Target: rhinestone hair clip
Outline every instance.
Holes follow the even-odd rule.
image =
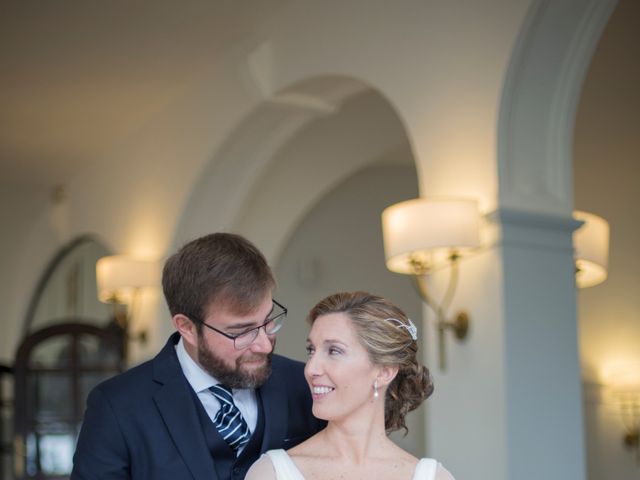
[[[407,330],[413,340],[416,341],[417,339],[417,329],[415,325],[411,319],[407,318],[409,323],[408,325],[395,318],[387,318],[386,321],[392,322],[398,326],[399,328],[403,328]]]

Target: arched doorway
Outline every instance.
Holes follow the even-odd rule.
[[[295,91],[318,96],[336,107],[331,110],[319,110],[312,106],[302,107],[280,102],[265,105],[242,124],[207,168],[193,193],[177,232],[180,237],[177,243],[213,230],[229,230],[245,235],[263,251],[276,271],[279,285],[276,295],[291,310],[286,327],[279,335],[277,352],[305,361],[304,346],[308,329],[304,321],[307,310],[324,295],[342,289],[362,289],[388,296],[400,304],[420,325],[422,314],[420,300],[405,277],[388,272],[385,268],[381,237],[380,216],[382,209],[393,203],[418,196],[418,179],[411,147],[401,120],[388,101],[375,91],[351,80],[336,77],[311,80],[291,88],[283,98]],[[419,410],[412,420],[413,428],[408,438],[395,437],[406,448],[420,456],[425,456],[425,411]],[[307,241],[317,230],[333,231],[333,243],[324,241],[322,252],[303,251],[313,245]],[[358,259],[349,254],[353,248],[339,248],[332,257],[329,269],[327,250],[349,242],[361,242]],[[214,223],[204,212],[216,209]],[[322,270],[322,281],[317,285],[317,274]],[[333,218],[336,225],[326,224],[327,218]],[[350,282],[345,281],[348,272],[352,273]]]

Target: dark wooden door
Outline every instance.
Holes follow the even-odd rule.
[[[90,389],[103,380],[123,370],[125,366],[122,333],[117,327],[103,328],[85,323],[72,322],[56,324],[33,333],[25,338],[18,350],[14,367],[15,382],[14,439],[14,471],[16,479],[63,479],[69,476],[72,464],[72,457],[84,410],[86,398]]]

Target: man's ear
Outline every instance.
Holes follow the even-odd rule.
[[[379,385],[383,386],[388,386],[393,380],[396,376],[399,370],[399,366],[381,366],[378,373],[377,378]]]
[[[172,321],[176,329],[180,334],[186,344],[190,346],[196,346],[198,341],[198,337],[195,324],[191,319],[182,314],[177,314],[172,317]]]

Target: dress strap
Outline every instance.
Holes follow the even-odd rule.
[[[270,450],[266,452],[272,463],[278,480],[304,480],[303,476],[284,449],[277,449],[275,450]]]
[[[435,478],[438,463],[436,460],[428,458],[421,458],[417,465],[414,473],[413,480],[434,480]]]

